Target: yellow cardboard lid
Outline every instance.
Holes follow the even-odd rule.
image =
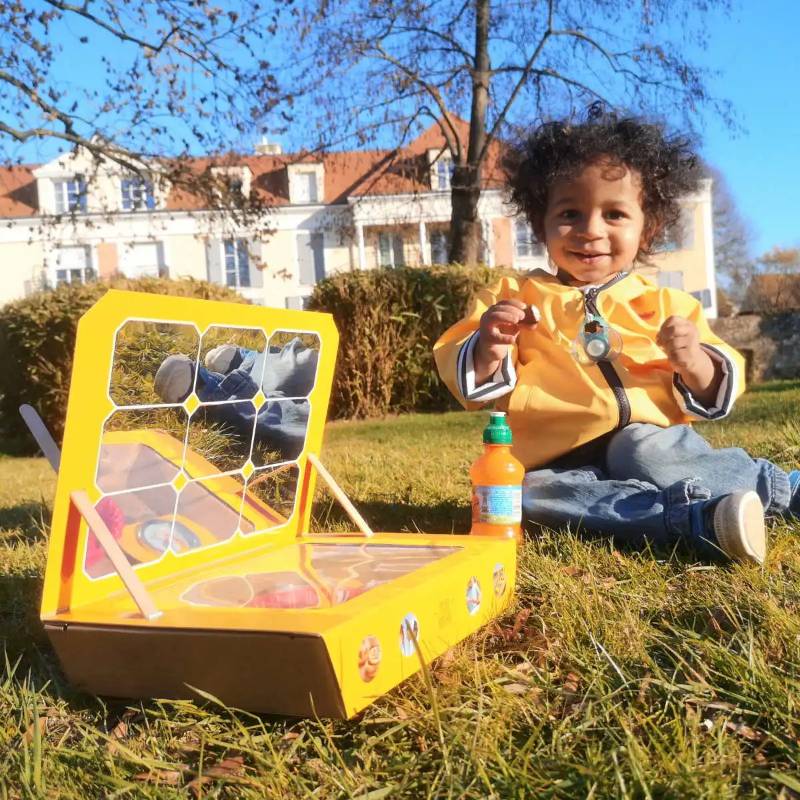
[[[70,501],[70,492],[85,490],[140,579],[145,584],[270,545],[282,546],[308,529],[315,472],[307,467],[306,454],[320,452],[339,338],[331,317],[326,314],[111,290],[86,313],[79,323],[42,605],[43,617],[91,603],[122,590],[121,580]]]

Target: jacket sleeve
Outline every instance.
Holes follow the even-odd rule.
[[[478,409],[485,403],[509,393],[516,385],[516,346],[510,346],[508,354],[491,380],[476,388],[474,384],[474,374],[472,356],[477,339],[480,319],[485,311],[500,300],[518,298],[519,286],[515,278],[506,277],[490,287],[478,292],[466,317],[447,330],[434,345],[434,358],[441,378],[459,402],[468,410]]]
[[[745,391],[745,363],[741,354],[718,337],[711,329],[699,303],[694,297],[680,293],[684,295],[677,304],[680,308],[671,312],[685,317],[695,324],[699,331],[701,346],[720,367],[722,374],[722,379],[716,397],[710,406],[705,406],[695,397],[677,373],[673,374],[673,391],[677,404],[688,416],[702,420],[716,420],[726,417],[731,411],[736,399]]]

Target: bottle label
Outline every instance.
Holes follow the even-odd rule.
[[[473,486],[472,503],[472,518],[474,522],[502,525],[511,525],[520,523],[522,518],[522,486],[504,485]]]

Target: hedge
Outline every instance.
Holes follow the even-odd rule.
[[[442,267],[384,269],[339,273],[318,283],[311,296],[309,308],[333,314],[340,336],[340,344],[329,416],[343,418],[372,417],[407,411],[438,411],[455,407],[456,403],[437,375],[432,356],[432,345],[445,329],[463,317],[477,289],[496,280],[501,272],[487,267]]]
[[[308,308],[332,313],[339,331],[340,343],[329,417],[360,418],[412,411],[438,411],[456,407],[455,401],[439,379],[432,359],[432,345],[441,333],[463,316],[476,290],[498,278],[499,271],[486,267],[447,267],[384,269],[339,273],[316,284]],[[247,303],[237,292],[219,285],[189,279],[177,281],[147,278],[135,280],[120,279],[83,285],[64,285],[50,291],[40,292],[0,308],[0,358],[6,366],[0,375],[0,429],[5,451],[35,452],[35,446],[19,415],[18,407],[25,402],[35,406],[58,442],[62,438],[78,319],[110,288]]]
[[[177,280],[146,278],[131,280],[119,278],[109,282],[99,282],[82,285],[62,285],[52,290],[42,291],[0,307],[0,362],[6,366],[0,373],[0,434],[3,438],[3,451],[35,452],[35,445],[17,410],[22,403],[29,403],[36,408],[58,442],[62,439],[78,320],[109,288],[115,288],[205,299],[247,302],[233,290],[211,283],[189,279]]]

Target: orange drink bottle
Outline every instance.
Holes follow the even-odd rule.
[[[470,467],[470,476],[472,483],[472,523],[471,534],[496,537],[521,539],[521,498],[524,467],[511,453],[512,433],[506,421],[504,412],[490,412],[490,420],[483,433],[484,452]]]

